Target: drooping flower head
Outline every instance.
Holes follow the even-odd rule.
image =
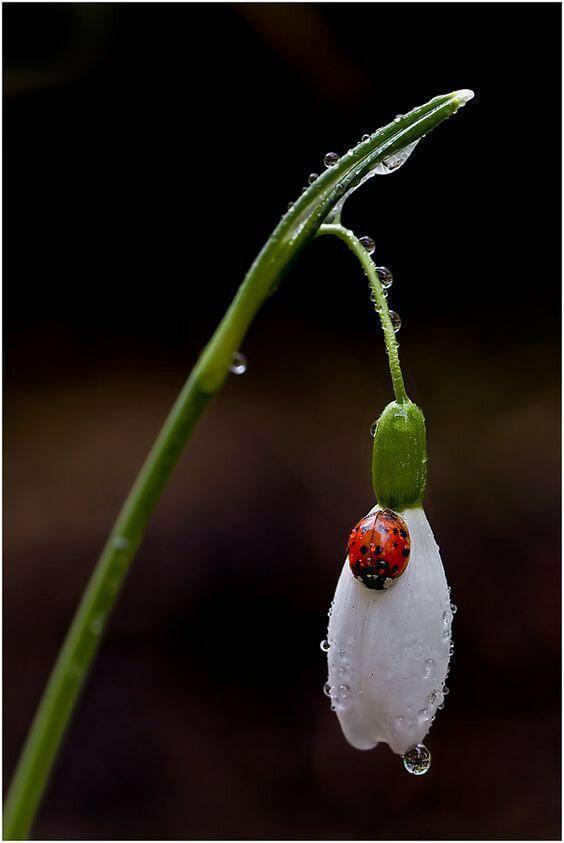
[[[406,770],[419,775],[430,767],[430,753],[422,743],[444,699],[451,648],[452,611],[449,590],[439,552],[422,505],[426,476],[425,422],[422,413],[410,400],[388,404],[378,422],[374,436],[373,481],[377,504],[353,529],[330,613],[327,642],[328,680],[326,687],[346,739],[357,749],[371,749],[381,742],[403,757]]]

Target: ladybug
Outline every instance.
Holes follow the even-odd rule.
[[[388,588],[406,571],[410,554],[410,537],[406,523],[398,514],[388,509],[384,509],[371,512],[358,522],[351,532],[347,548],[350,568],[355,578],[371,589],[383,590]]]

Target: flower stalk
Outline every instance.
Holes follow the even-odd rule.
[[[461,91],[437,97],[384,127],[350,150],[311,185],[284,216],[254,262],[223,319],[196,364],[172,409],[125,502],[92,574],[50,677],[16,769],[7,797],[4,814],[4,839],[27,839],[56,757],[111,613],[123,585],[152,513],[185,446],[202,414],[227,378],[233,355],[239,348],[254,317],[299,252],[315,235],[339,200],[362,182],[382,160],[419,139],[455,112],[471,98],[470,92]],[[372,277],[366,266],[370,281],[381,310],[395,394],[400,403],[407,400],[385,298],[377,277]],[[343,230],[328,232],[347,240]],[[348,243],[356,251],[356,238]]]

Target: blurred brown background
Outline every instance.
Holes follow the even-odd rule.
[[[359,268],[340,242],[313,243],[260,314],[244,345],[249,372],[230,381],[199,426],[155,514],[67,738],[35,830],[37,838],[557,839],[560,835],[560,7],[556,4],[399,4],[365,5],[10,4],[4,6],[5,377],[4,771],[7,782],[61,640],[114,516],[180,386],[258,249],[327,150],[343,151],[362,134],[440,92],[475,87],[477,100],[425,140],[393,179],[374,178],[346,207],[344,222],[376,239],[378,261],[396,273],[390,299],[403,318],[400,349],[410,394],[425,409],[429,431],[430,479],[426,502],[458,608],[450,695],[428,738],[434,767],[423,779],[410,778],[386,746],[365,754],[348,747],[321,691],[326,669],[319,648],[349,529],[371,506],[369,426],[390,397],[383,344]]]

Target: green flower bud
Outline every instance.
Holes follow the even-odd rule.
[[[394,401],[387,405],[377,422],[374,439],[372,470],[373,485],[377,501],[380,506],[401,512],[405,509],[421,505],[426,483],[426,436],[425,421],[422,411],[410,401],[399,403]]]

